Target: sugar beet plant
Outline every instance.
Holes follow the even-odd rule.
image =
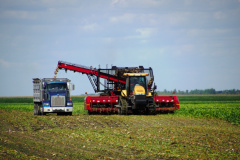
[[[175,112],[175,116],[179,115],[199,117],[214,118],[219,118],[227,121],[232,123],[233,124],[240,124],[240,96],[179,96],[180,104],[180,109],[176,111]],[[31,97],[20,98],[18,97],[16,98],[0,98],[0,109],[13,110],[17,110],[33,112],[33,102]],[[87,113],[84,109],[83,100],[84,102],[84,97],[73,97],[74,106],[73,113],[76,114],[87,114]]]
[[[187,115],[197,117],[218,118],[229,121],[233,124],[240,124],[240,102],[239,98],[240,96],[221,96],[204,97],[199,96],[201,100],[202,101],[197,101],[197,96],[195,97],[190,97],[188,100],[187,97],[184,97],[182,103],[180,99],[180,103],[181,109],[176,111],[177,116],[178,115]]]

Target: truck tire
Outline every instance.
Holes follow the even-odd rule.
[[[72,112],[67,112],[63,115],[69,116],[72,116]]]
[[[38,104],[34,103],[34,115],[39,115],[39,113]]]
[[[57,115],[58,116],[62,116],[64,114],[62,112],[58,112]]]
[[[42,105],[40,106],[39,107],[39,115],[46,115],[46,113],[45,113]]]
[[[57,115],[60,116],[69,116],[67,115],[72,116],[72,112],[58,112]]]

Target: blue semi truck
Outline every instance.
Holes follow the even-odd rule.
[[[34,115],[46,115],[46,113],[57,113],[57,115],[72,115],[73,107],[73,103],[70,94],[71,89],[74,90],[74,85],[71,84],[69,79],[65,78],[45,78],[41,79],[37,78],[33,78],[33,93],[34,111]]]

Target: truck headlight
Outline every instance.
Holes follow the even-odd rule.
[[[69,106],[72,106],[72,102],[67,102],[68,107]]]
[[[49,103],[43,103],[44,106],[49,106]]]

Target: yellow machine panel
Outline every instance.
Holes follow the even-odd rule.
[[[134,88],[134,93],[132,94],[137,95],[145,95],[145,91],[144,87],[140,85],[136,85]]]
[[[127,96],[127,90],[122,90],[121,93],[122,96],[125,97]]]
[[[151,97],[152,95],[152,94],[149,90],[146,96],[147,97]]]
[[[124,73],[124,76],[148,76],[150,74],[148,73]]]

